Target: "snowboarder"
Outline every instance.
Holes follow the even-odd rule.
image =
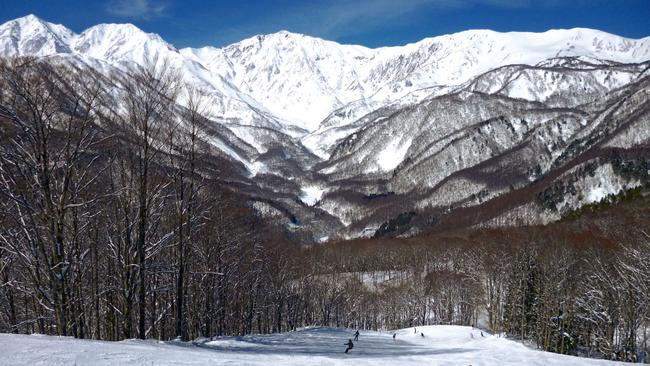
[[[354,341],[358,341],[359,335],[360,334],[358,330],[357,330],[354,335]]]
[[[396,333],[393,334],[393,339],[397,338],[396,337]]]
[[[424,337],[426,336],[422,333],[424,332],[421,332],[421,337],[425,338]]]
[[[347,347],[345,351],[345,353],[348,353],[349,350],[353,349],[353,344],[352,339],[349,339],[347,343],[343,345],[346,345]]]

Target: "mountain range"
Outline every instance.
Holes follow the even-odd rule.
[[[100,24],[77,34],[67,28],[30,15],[0,25],[0,57],[31,56],[72,64],[104,74],[125,73],[154,59],[179,71],[184,82],[203,91],[210,99],[204,114],[212,123],[203,136],[213,155],[231,168],[223,179],[233,189],[250,196],[250,204],[262,217],[280,222],[290,234],[309,242],[365,236],[402,235],[460,227],[540,224],[556,220],[581,206],[650,182],[650,37],[634,40],[591,29],[578,28],[537,33],[473,30],[429,38],[405,46],[376,48],[347,45],[286,31],[255,36],[222,48],[211,47],[178,49],[157,35],[146,33],[131,24]]]

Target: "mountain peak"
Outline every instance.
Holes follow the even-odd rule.
[[[7,27],[17,27],[23,30],[45,30],[49,32],[54,33],[57,35],[65,34],[66,36],[70,36],[74,34],[71,30],[60,24],[56,24],[48,22],[44,20],[33,14],[28,14],[28,15],[11,20],[1,25],[0,24],[0,29]]]
[[[135,61],[139,63],[144,63],[147,58],[152,56],[161,52],[168,52],[179,53],[174,47],[162,39],[159,35],[151,33],[147,33],[131,23],[107,23],[97,25],[87,29],[76,38],[73,43],[73,49],[77,52],[96,58],[114,62]]]
[[[9,22],[17,22],[21,23],[30,22],[44,22],[42,19],[33,14],[29,14],[22,17],[17,18]]]
[[[28,55],[39,56],[44,56],[59,53],[65,53],[70,52],[69,43],[74,34],[73,32],[64,26],[47,22],[32,14],[12,20],[0,25],[0,50],[3,55],[10,56]]]
[[[94,32],[99,33],[110,33],[116,35],[118,34],[122,36],[138,36],[145,35],[151,38],[162,39],[159,35],[152,33],[148,33],[144,31],[135,25],[131,23],[102,23],[91,27],[83,31],[81,35]]]
[[[299,42],[306,39],[313,40],[324,41],[324,40],[317,38],[298,33],[291,32],[286,30],[281,30],[277,32],[265,34],[258,34],[244,39],[240,41],[224,47],[224,49],[232,48],[242,46],[244,47],[252,45],[273,44],[278,44],[286,42]]]
[[[300,33],[297,33],[286,30],[279,30],[279,31],[265,35],[268,36],[274,36],[293,37],[305,37],[305,35]]]
[[[44,25],[51,24],[53,24],[48,22],[33,14],[29,14],[12,20],[10,20],[3,24],[3,25],[11,23],[23,25],[23,26],[26,25],[34,23],[39,23]]]

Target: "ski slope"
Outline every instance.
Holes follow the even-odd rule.
[[[395,340],[392,332],[362,331],[359,340],[348,354],[344,354],[344,343],[353,336],[354,330],[335,328],[308,328],[281,334],[217,338],[213,340],[200,340],[190,343],[129,340],[118,342],[93,341],[51,336],[0,334],[0,365],[24,365],[209,365],[353,365],[357,366],[406,365],[465,365],[480,366],[503,365],[557,365],[578,366],[619,364],[615,362],[567,356],[533,350],[517,342],[484,333],[484,338],[479,330],[460,326],[428,326],[417,328],[417,333],[411,328],[396,331]]]

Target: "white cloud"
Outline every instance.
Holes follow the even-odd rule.
[[[148,0],[112,0],[107,3],[106,10],[110,13],[121,17],[144,20],[148,20],[161,17],[166,15],[166,11],[168,7],[168,3]]]
[[[258,34],[267,34],[285,30],[335,41],[349,42],[345,38],[397,29],[409,28],[411,22],[422,24],[422,18],[426,17],[430,23],[434,24],[438,18],[442,19],[450,14],[479,6],[498,9],[516,10],[538,8],[556,8],[568,5],[564,0],[303,0],[299,2],[279,1],[259,12],[251,11],[249,16],[233,24],[228,19],[212,18],[209,23],[212,28],[204,28],[196,34],[201,42],[194,41],[193,46],[202,46],[208,44],[214,46],[224,46]],[[609,0],[571,0],[571,4],[592,4]],[[432,32],[424,36],[434,36]],[[179,40],[179,44],[187,40]]]
[[[424,11],[431,13],[441,12],[452,9],[461,9],[477,5],[483,5],[500,8],[519,8],[551,3],[558,0],[489,0],[324,0],[322,1],[304,1],[301,5],[280,8],[262,17],[257,17],[251,22],[219,30],[219,34],[215,37],[224,42],[231,42],[260,33],[270,33],[283,29],[328,39],[335,40],[341,37],[352,36],[375,30],[387,26],[408,24],[411,19]]]
[[[396,24],[406,24],[415,16],[424,11],[441,14],[445,11],[452,9],[461,9],[479,5],[488,6],[496,8],[522,8],[534,6],[551,6],[558,3],[558,0],[403,0],[399,1],[393,0],[330,0],[324,4],[319,2],[313,3],[308,3],[313,5],[292,9],[295,18],[303,20],[298,24],[312,30],[316,34],[330,38],[335,38],[373,30],[391,23]]]

